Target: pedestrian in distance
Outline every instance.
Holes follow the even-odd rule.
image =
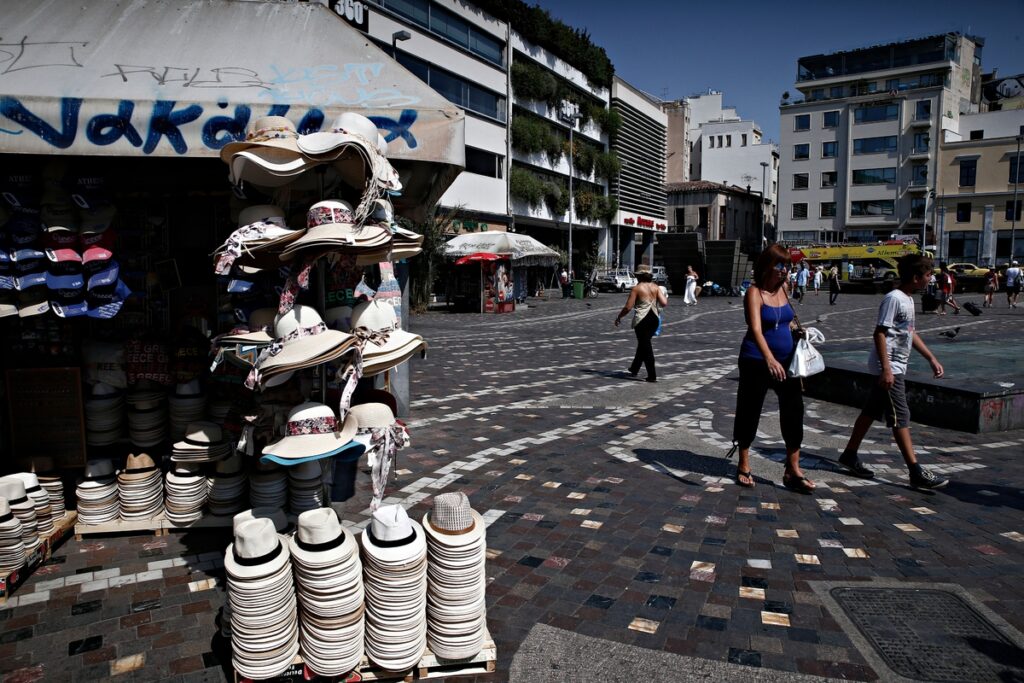
[[[847,280],[852,282],[855,268],[853,262],[847,262]]]
[[[877,380],[855,424],[847,444],[838,462],[854,475],[863,478],[872,478],[875,474],[861,462],[858,456],[859,447],[874,420],[884,421],[892,430],[893,436],[909,471],[911,487],[921,489],[937,489],[946,485],[948,480],[922,468],[917,459],[910,432],[910,414],[906,398],[904,379],[912,348],[918,351],[929,363],[936,379],[944,375],[943,367],[915,331],[915,308],[912,294],[925,287],[932,267],[931,259],[919,254],[909,254],[898,259],[899,286],[888,293],[880,304],[868,364],[869,371],[877,376]]]
[[[821,265],[817,265],[814,270],[813,281],[812,279],[815,296],[817,296],[819,292],[824,278],[823,273],[823,268]]]
[[[790,260],[787,251],[778,245],[773,245],[761,253],[756,263],[754,281],[744,297],[744,309],[747,329],[742,342],[738,361],[739,381],[733,435],[733,450],[738,450],[739,458],[736,475],[736,483],[744,487],[754,486],[749,459],[749,451],[756,435],[766,393],[771,388],[778,398],[781,431],[786,447],[786,461],[783,484],[787,489],[806,494],[811,494],[815,487],[800,468],[800,452],[803,434],[803,405],[801,379],[787,377],[787,368],[794,353],[795,315],[787,296],[784,285]]]
[[[622,318],[632,310],[634,314],[632,325],[637,341],[635,356],[627,371],[632,378],[637,376],[642,364],[646,370],[646,381],[652,383],[657,381],[652,339],[660,325],[661,308],[668,305],[667,296],[660,287],[653,282],[653,276],[649,265],[640,265],[634,273],[638,283],[633,287],[625,304],[615,319],[614,325],[618,327]]]
[[[559,281],[562,291],[562,299],[566,299],[570,297],[571,289],[571,283],[569,275],[565,267],[563,266],[559,274]]]
[[[810,276],[809,270],[806,262],[802,262],[796,278],[796,297],[802,306],[804,298],[805,297]]]
[[[984,307],[993,307],[993,297],[999,286],[999,275],[994,267],[990,267],[988,272],[985,277],[985,296],[983,304]]]
[[[1010,266],[1006,272],[1006,290],[1008,306],[1011,308],[1017,308],[1018,298],[1019,294],[1024,286],[1024,282],[1022,282],[1022,271],[1017,260],[1012,260]]]
[[[940,267],[940,273],[937,279],[940,291],[940,310],[939,315],[946,315],[945,308],[947,303],[954,308],[954,314],[959,314],[960,308],[954,297],[956,285],[956,281],[954,273],[948,269],[947,264],[943,263]]]
[[[840,291],[839,269],[834,265],[829,269],[828,276],[829,300],[829,305],[835,305]]]
[[[684,297],[684,305],[697,305],[697,300],[696,289],[699,276],[692,266],[693,265],[687,265],[686,286]]]

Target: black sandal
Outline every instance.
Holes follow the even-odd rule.
[[[742,471],[738,469],[735,476],[736,482],[739,486],[747,488],[753,488],[755,485],[752,475],[752,471]],[[741,479],[741,477],[746,477],[749,483],[744,483]]]
[[[786,472],[783,478],[783,484],[785,488],[791,491],[802,494],[809,495],[813,494],[814,488],[806,477],[799,476]]]

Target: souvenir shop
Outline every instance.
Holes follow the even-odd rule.
[[[419,254],[423,237],[411,228],[462,166],[464,115],[319,4],[194,3],[193,30],[181,36],[176,54],[202,54],[207,64],[237,64],[203,89],[184,90],[180,79],[139,79],[118,66],[120,77],[110,81],[110,64],[167,64],[167,40],[110,41],[115,32],[151,32],[176,20],[169,2],[111,28],[97,10],[62,19],[90,38],[82,47],[8,82],[0,123],[0,335],[3,339],[3,470],[0,482],[0,578],[6,595],[68,533],[223,527],[234,531],[225,553],[228,595],[222,622],[232,645],[232,664],[239,677],[270,680],[299,665],[309,675],[336,676],[370,665],[389,672],[415,668],[427,654],[437,660],[473,659],[485,644],[484,524],[461,492],[438,495],[428,516],[412,521],[401,505],[384,505],[396,453],[414,438],[402,422],[397,387],[407,360],[426,355],[427,341],[408,331],[395,265]],[[384,93],[372,109],[302,103],[308,83],[273,82],[264,75],[327,61],[368,67],[357,80],[329,79],[331,102],[353,102],[369,89]],[[305,49],[282,43],[275,52],[257,41],[211,42],[207,26],[230,26],[237,36],[303,33]],[[27,13],[17,33],[60,36],[61,16],[45,31]],[[347,502],[374,513],[362,531],[345,524]],[[368,475],[373,499],[357,501],[355,482]]]

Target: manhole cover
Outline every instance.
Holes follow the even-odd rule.
[[[945,591],[926,589],[866,588],[833,588],[830,594],[894,672],[907,678],[925,681],[977,681],[1024,680],[1024,652],[1005,637],[986,619],[958,596]]]

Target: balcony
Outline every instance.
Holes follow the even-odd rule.
[[[921,145],[923,146],[915,146],[911,148],[908,155],[910,159],[930,159],[930,147]]]
[[[932,116],[929,112],[928,114],[919,114],[914,116],[909,125],[914,128],[924,128],[929,127],[932,123]]]
[[[924,181],[916,181],[912,180],[908,188],[908,192],[915,193],[926,193],[929,189],[927,185]]]

